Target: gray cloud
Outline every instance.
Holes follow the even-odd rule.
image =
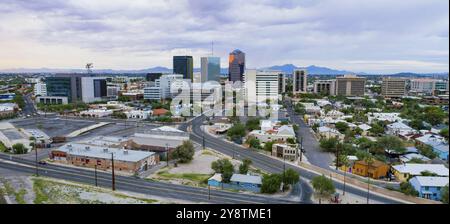
[[[45,0],[39,1],[23,0],[18,1],[6,0],[0,2],[0,34],[11,32],[27,41],[49,45],[75,46],[94,52],[120,56],[127,54],[133,57],[151,52],[155,57],[166,56],[170,52],[179,49],[187,49],[198,54],[208,54],[211,41],[215,41],[215,53],[226,60],[227,53],[236,48],[242,48],[248,55],[249,64],[252,68],[284,63],[296,63],[301,66],[308,62],[326,66],[338,66],[347,70],[363,68],[359,62],[368,61],[368,70],[384,72],[394,71],[392,66],[384,67],[372,61],[391,62],[397,66],[405,65],[404,70],[411,70],[408,63],[401,63],[397,61],[428,62],[432,63],[419,63],[412,69],[435,71],[448,70],[448,24],[448,1],[434,0],[412,0],[408,1],[368,0],[282,0],[278,1],[260,0],[238,0],[220,1],[198,0],[107,1],[101,0],[55,1]],[[21,25],[16,27],[8,27],[9,22]],[[152,61],[150,57],[148,66],[155,66]],[[169,59],[166,65],[171,65]]]

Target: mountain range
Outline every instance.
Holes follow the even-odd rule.
[[[343,70],[338,70],[330,68],[317,66],[313,65],[305,67],[299,67],[292,64],[285,64],[262,68],[262,69],[275,70],[281,71],[285,73],[292,74],[294,69],[307,69],[308,74],[315,75],[340,75],[349,74],[370,75],[363,72],[355,72]],[[171,73],[173,70],[166,67],[158,66],[150,68],[137,70],[124,70],[102,69],[94,69],[93,72],[100,74],[134,74],[157,73]],[[9,73],[84,73],[87,71],[84,69],[61,69],[41,68],[35,69],[21,68],[16,69],[8,69],[0,70],[0,74]],[[423,74],[408,72],[401,73],[394,74],[392,75],[405,76],[421,76],[448,75],[448,73],[435,73]],[[228,68],[221,68],[221,74],[228,74]],[[200,72],[200,68],[194,68],[194,72]]]

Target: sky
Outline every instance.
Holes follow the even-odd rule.
[[[410,0],[406,1],[376,0],[225,0],[218,1],[204,0],[46,0],[0,0],[0,69],[27,68],[83,68],[87,62],[94,62],[94,69],[140,69],[162,66],[172,68],[172,55],[193,55],[195,68],[200,66],[200,57],[211,55],[214,41],[214,56],[220,56],[222,67],[228,67],[228,54],[236,48],[246,52],[247,68],[269,67],[273,65],[292,64],[299,66],[315,65],[357,72],[383,73],[406,72],[449,72],[449,0]]]

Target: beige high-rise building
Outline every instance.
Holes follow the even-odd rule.
[[[398,98],[404,96],[406,93],[406,79],[401,78],[387,77],[382,78],[381,93],[384,97],[389,97]]]
[[[365,92],[365,88],[366,78],[360,77],[355,76],[357,75],[343,75],[345,76],[337,77],[336,80],[336,93],[337,95],[350,96],[363,96]]]
[[[293,73],[293,93],[295,94],[302,93],[306,93],[307,91],[307,71],[303,69],[295,69]]]
[[[318,80],[314,82],[314,85],[313,92],[317,94],[329,95],[333,96],[336,95],[336,80]]]

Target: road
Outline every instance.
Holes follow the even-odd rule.
[[[202,188],[151,181],[132,177],[116,176],[116,190],[125,191],[176,199],[186,201],[205,203],[230,204],[253,204],[257,203],[270,204],[279,204],[294,203],[293,201],[260,195],[247,194],[211,189],[210,200],[208,198],[208,189]],[[71,167],[64,167],[51,164],[39,165],[39,175],[47,177],[88,184],[95,185],[95,175],[94,171]],[[10,160],[10,155],[0,154],[0,165],[0,169],[7,169],[28,174],[35,174],[35,163],[32,161],[15,157],[12,160],[22,165],[7,163],[3,160]],[[102,187],[111,188],[111,174],[98,171],[97,175],[98,185]]]
[[[284,164],[283,161],[264,155],[252,149],[248,149],[203,133],[201,126],[203,121],[202,117],[197,117],[189,122],[192,127],[191,139],[199,144],[202,144],[202,138],[204,135],[205,142],[205,146],[208,147],[235,158],[241,160],[245,158],[251,159],[254,166],[270,173],[282,173]],[[302,203],[311,203],[311,196],[313,191],[308,183],[302,181],[301,185],[300,196]],[[286,164],[286,169],[290,168],[300,173],[300,176],[308,180],[310,180],[317,175],[317,174],[300,167]],[[396,204],[401,203],[394,199],[372,194],[370,194],[370,200],[374,200],[381,203],[392,204]],[[347,185],[346,188],[346,192],[362,197],[367,197],[367,191]],[[335,186],[337,191],[342,193],[343,183],[333,180]],[[188,124],[179,127],[183,130],[187,130]]]
[[[34,102],[31,98],[31,94],[26,94],[28,95],[24,95],[23,98],[25,102],[25,107],[24,107],[22,112],[25,116],[29,115],[31,116],[36,113],[37,113],[37,110],[35,106]]]
[[[306,125],[304,121],[297,115],[294,113],[291,102],[287,102],[287,111],[289,115],[291,122],[299,126],[297,137],[299,140],[303,137],[303,147],[305,151],[305,155],[310,163],[316,166],[326,169],[331,170],[330,165],[334,159],[332,154],[322,151],[320,147],[319,143],[310,131],[310,127]]]

